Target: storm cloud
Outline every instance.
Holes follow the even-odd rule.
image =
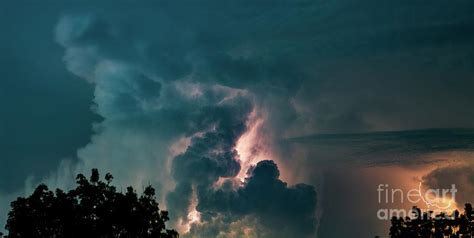
[[[224,214],[228,223],[235,222],[235,217],[239,218],[247,216],[254,217],[262,226],[266,227],[264,235],[271,237],[305,237],[314,236],[317,222],[315,213],[316,209],[316,194],[314,186],[300,184],[290,187],[284,182],[279,179],[279,171],[276,164],[273,161],[265,160],[260,162],[248,171],[249,175],[245,182],[243,187],[233,190],[225,187],[199,196],[199,204],[196,209],[203,212],[203,216],[208,218],[203,220],[204,224],[213,220],[213,214]],[[192,228],[191,233],[199,236],[202,225],[198,224]],[[208,234],[208,236],[216,237],[220,234],[217,230],[214,234]],[[255,222],[250,226],[255,226]]]
[[[408,167],[433,163],[446,158],[430,155],[453,151],[471,151],[472,131],[426,130],[395,133],[369,133],[376,131],[389,131],[431,128],[468,128],[474,126],[473,97],[473,2],[468,0],[427,2],[417,0],[385,1],[247,1],[161,2],[99,1],[92,5],[73,0],[67,2],[29,3],[3,3],[0,25],[15,19],[0,42],[1,62],[14,67],[0,67],[2,77],[0,95],[6,112],[0,128],[7,149],[2,160],[0,190],[9,193],[23,191],[22,184],[28,175],[27,190],[41,178],[52,186],[68,187],[73,183],[73,174],[95,168],[113,173],[120,186],[133,185],[139,188],[148,184],[156,185],[162,206],[170,210],[172,222],[190,236],[209,235],[219,237],[292,237],[311,237],[323,225],[319,232],[321,237],[334,237],[350,230],[333,232],[336,223],[342,221],[336,213],[350,207],[342,206],[333,214],[323,213],[323,206],[331,207],[328,200],[343,201],[336,193],[344,190],[347,196],[366,183],[346,170],[397,165]],[[464,168],[436,172],[424,178],[435,186],[440,175],[471,172]],[[31,101],[42,105],[30,122],[24,110]],[[373,235],[371,230],[362,231],[363,224],[354,222],[352,228],[361,232],[360,236]],[[40,12],[43,20],[25,21]],[[31,95],[20,105],[17,95]],[[243,141],[252,130],[256,138]]]
[[[241,73],[248,68],[251,74],[243,76],[260,80],[259,69],[278,75],[272,71],[273,63],[261,65],[218,52],[220,48],[208,52],[199,49],[195,52],[170,51],[176,61],[151,55],[139,47],[160,48],[161,44],[136,41],[137,51],[121,51],[124,29],[94,16],[68,16],[61,19],[56,28],[57,41],[66,48],[65,61],[68,69],[95,85],[94,97],[95,111],[105,119],[97,128],[98,132],[90,144],[77,152],[81,163],[75,169],[95,167],[110,170],[124,181],[132,181],[138,186],[152,180],[166,196],[166,206],[175,216],[171,218],[177,226],[184,225],[193,226],[193,233],[198,229],[206,230],[218,223],[213,217],[222,217],[224,212],[201,205],[201,201],[213,200],[215,185],[220,179],[229,179],[225,183],[240,183],[236,177],[243,168],[240,163],[239,153],[236,149],[238,141],[248,129],[250,118],[263,103],[248,82],[240,82]],[[245,194],[242,198],[228,203],[254,204],[261,196],[260,192],[268,186],[267,195],[277,199],[272,202],[281,207],[291,199],[301,200],[302,204],[294,209],[281,209],[279,219],[251,208],[246,208],[243,215],[234,207],[227,216],[234,222],[241,222],[241,229],[249,229],[264,236],[274,236],[273,227],[280,226],[285,231],[281,234],[299,234],[309,236],[315,233],[316,221],[315,216],[316,198],[315,189],[308,185],[299,185],[288,189],[285,183],[278,179],[279,173],[273,162],[268,169],[264,162],[256,166],[243,188],[238,185],[231,190],[236,194]],[[204,219],[196,226],[189,218],[193,194],[197,194],[197,202],[194,206]],[[176,155],[166,150],[181,139],[187,140],[181,151],[176,151]],[[243,221],[247,216],[255,217],[261,225],[253,228]],[[153,59],[169,64],[163,69],[152,65],[163,65]],[[292,218],[294,216],[301,217],[303,223]],[[250,197],[253,201],[244,201]],[[131,38],[132,45],[136,42]],[[273,210],[276,206],[267,209]],[[274,174],[264,175],[269,172]]]

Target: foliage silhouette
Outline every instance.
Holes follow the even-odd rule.
[[[178,232],[166,229],[165,222],[169,220],[167,211],[160,211],[158,204],[155,199],[155,189],[150,186],[146,187],[142,195],[138,196],[132,187],[128,187],[125,193],[117,192],[115,187],[111,185],[113,177],[110,173],[105,175],[105,182],[100,180],[98,169],[93,169],[89,180],[82,174],[77,175],[76,179],[77,187],[67,193],[59,189],[54,192],[48,190],[47,186],[43,184],[39,185],[31,195],[25,198],[21,197],[11,203],[12,209],[9,213],[7,223],[5,227],[8,233],[4,238],[77,238],[81,237],[104,238],[179,238]]]
[[[427,238],[442,238],[447,237],[451,238],[474,237],[474,228],[473,209],[471,204],[465,204],[464,213],[462,214],[456,210],[450,215],[444,213],[440,213],[433,216],[433,211],[421,213],[421,208],[413,207],[412,211],[414,215],[413,218],[408,217],[404,218],[400,217],[392,217],[391,222],[391,227],[389,232],[390,238],[410,238],[414,237]]]

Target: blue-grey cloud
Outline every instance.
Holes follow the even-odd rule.
[[[238,139],[248,130],[248,121],[251,115],[261,103],[250,82],[238,83],[244,68],[262,69],[267,73],[280,76],[283,81],[285,71],[272,72],[273,62],[255,66],[253,60],[236,59],[218,52],[223,49],[199,49],[195,52],[171,51],[162,48],[161,42],[141,42],[136,44],[146,49],[123,49],[122,25],[114,25],[92,16],[68,16],[61,19],[56,28],[56,39],[66,50],[65,61],[68,68],[75,74],[86,79],[95,85],[94,98],[96,112],[105,118],[91,144],[80,150],[78,154],[81,163],[75,171],[92,166],[110,170],[124,181],[133,181],[137,186],[151,180],[158,185],[162,195],[169,191],[166,197],[166,207],[175,215],[171,218],[177,225],[188,222],[188,215],[194,194],[198,194],[196,208],[204,216],[211,214],[200,202],[213,195],[214,185],[221,179],[234,179],[242,168],[239,161],[239,154],[236,148]],[[300,185],[287,191],[286,185],[277,178],[259,181],[256,172],[255,177],[261,187],[274,187],[276,182],[279,188],[268,190],[280,205],[288,199],[302,197],[304,207],[295,210],[305,223],[297,225],[289,220],[291,214],[290,210],[282,210],[281,219],[274,219],[251,208],[246,212],[248,216],[257,216],[261,225],[256,235],[268,236],[275,225],[285,228],[285,234],[300,233],[304,236],[314,235],[316,219],[311,219],[315,211],[315,192],[310,185],[305,188]],[[183,151],[174,157],[166,149],[182,137],[189,140]],[[160,56],[168,52],[175,54],[191,67],[185,71],[174,62]],[[259,191],[251,188],[254,180],[249,180],[248,187],[242,191],[255,198],[259,197]],[[238,211],[233,211],[234,222],[242,222],[241,229],[250,225],[242,221],[245,217],[239,216]],[[146,50],[158,47],[166,51],[149,56]],[[212,219],[208,219],[200,226],[205,230],[215,225]],[[260,74],[249,73],[248,77],[259,80]],[[104,158],[108,154],[121,154],[117,157]],[[274,83],[287,91],[293,89]],[[137,143],[142,146],[131,146],[126,143]],[[132,38],[130,44],[134,46],[137,40]],[[143,175],[136,179],[137,172]],[[116,137],[116,133],[127,136]],[[224,216],[217,212],[216,217]],[[108,153],[107,147],[114,151]],[[167,175],[173,175],[171,181]],[[122,155],[133,156],[128,158]]]
[[[272,161],[262,161],[249,171],[249,175],[243,187],[235,190],[225,188],[216,190],[209,193],[198,194],[199,201],[198,211],[202,211],[207,218],[203,222],[212,222],[214,213],[223,214],[227,218],[227,223],[235,222],[236,218],[240,219],[246,216],[255,217],[259,224],[267,228],[265,236],[274,237],[311,237],[315,235],[316,226],[317,222],[315,213],[316,209],[316,193],[314,187],[304,184],[300,184],[290,187],[284,182],[279,179],[280,174],[276,164]],[[200,225],[196,225],[191,229],[191,234],[199,235],[202,229]],[[217,236],[220,231],[216,231],[207,235],[211,236]]]
[[[92,99],[93,111],[105,119],[94,126],[94,133],[89,144],[79,149],[71,164],[62,167],[60,171],[73,170],[54,174],[48,179],[65,181],[74,173],[94,167],[113,172],[121,185],[131,183],[139,187],[147,183],[158,185],[162,201],[171,190],[175,195],[168,196],[170,207],[175,207],[178,218],[183,218],[194,196],[204,202],[204,198],[219,179],[234,176],[239,169],[238,156],[233,147],[248,128],[247,121],[254,111],[265,120],[261,131],[268,139],[266,146],[276,154],[282,174],[309,176],[312,184],[319,182],[309,175],[323,167],[349,161],[368,166],[401,163],[424,163],[422,156],[413,155],[465,148],[470,138],[457,140],[452,137],[391,135],[333,140],[308,139],[298,144],[283,139],[323,133],[454,127],[474,127],[474,113],[470,109],[473,99],[473,33],[472,1],[431,1],[429,5],[419,0],[383,2],[374,0],[337,2],[315,1],[260,1],[254,2],[210,1],[184,4],[147,1],[137,3],[104,0],[90,4],[73,0],[42,5],[25,1],[6,3],[0,9],[9,19],[1,22],[11,34],[0,41],[2,51],[17,55],[21,60],[14,64],[21,68],[1,67],[2,76],[26,71],[38,63],[35,71],[44,73],[44,78],[72,78],[63,69],[92,83],[67,87],[55,81],[52,92],[65,92],[54,97],[80,100],[80,111],[57,119],[54,129],[36,132],[37,128],[22,127],[27,121],[1,123],[26,129],[24,134],[50,134],[54,138],[68,130],[69,120],[85,122],[70,135],[78,138],[76,142],[59,144],[66,152],[56,155],[57,148],[43,147],[41,163],[31,163],[25,159],[11,160],[0,167],[21,167],[24,171],[15,179],[20,180],[38,166],[43,166],[39,174],[43,175],[57,167],[60,157],[71,153],[71,148],[86,143],[89,132],[79,135],[75,133],[88,131],[93,117],[88,108]],[[191,231],[230,234],[239,228],[256,222],[252,235],[261,237],[269,234],[268,224],[261,224],[262,217],[238,214],[232,207],[211,208],[227,215],[206,212],[209,206],[197,206],[204,220],[214,220],[213,224],[197,227]],[[18,118],[16,103],[9,107],[10,98],[16,95],[9,85],[19,85],[13,77],[6,77],[7,87],[0,88],[7,108]],[[271,183],[280,184],[282,196],[293,196],[291,191],[303,191],[308,198],[314,195],[309,187],[301,188],[285,187],[279,179],[267,179]],[[222,185],[227,194],[250,193],[249,182],[242,189],[229,182]],[[13,145],[11,151],[32,150],[35,146],[23,147],[24,135],[18,141],[5,139]],[[43,97],[46,110],[62,100]],[[37,15],[43,13],[40,20],[25,24],[23,20]],[[64,49],[64,68],[58,69],[61,56],[59,45]],[[23,88],[34,88],[36,81],[27,79]],[[34,124],[42,128],[45,120],[37,118]],[[376,160],[386,149],[392,155]],[[27,171],[22,163],[32,165]],[[289,225],[290,229],[307,229]],[[29,100],[38,102],[39,95]],[[7,50],[13,45],[19,46],[13,50]],[[12,65],[9,58],[4,65]],[[203,170],[193,170],[196,165]],[[244,236],[243,231],[234,236]]]
[[[423,159],[423,155],[437,153],[456,151],[469,152],[474,151],[474,129],[469,129],[455,128],[453,129],[432,129],[401,131],[368,133],[338,134],[319,134],[308,136],[283,140],[279,144],[282,151],[288,150],[281,153],[293,153],[297,150],[304,154],[311,155],[311,160],[309,162],[317,164],[321,166],[331,166],[341,164],[350,164],[353,166],[386,166],[404,164],[402,165],[429,163],[434,162],[427,158]],[[421,157],[416,159],[413,157]]]
[[[11,193],[23,189],[26,178],[30,177],[32,181],[37,182],[60,165],[61,160],[67,158],[75,161],[75,155],[78,147],[82,147],[90,141],[90,137],[93,133],[92,123],[100,121],[100,117],[94,114],[90,108],[93,96],[92,87],[83,80],[72,75],[66,70],[62,61],[63,50],[54,40],[52,31],[60,14],[59,9],[53,6],[47,9],[42,9],[41,17],[37,15],[32,23],[24,20],[36,14],[37,10],[19,2],[3,1],[0,5],[0,26],[3,30],[0,40],[0,106],[1,110],[0,129],[0,150],[2,154],[0,158],[0,194]]]

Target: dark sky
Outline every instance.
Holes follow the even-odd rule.
[[[0,24],[3,33],[0,39],[0,72],[1,76],[0,99],[1,115],[0,132],[0,142],[2,154],[0,170],[2,177],[0,181],[0,190],[9,192],[23,185],[26,177],[31,176],[42,176],[58,166],[61,159],[68,158],[74,158],[78,147],[84,146],[90,139],[93,121],[101,119],[90,111],[93,87],[82,80],[70,74],[64,66],[62,59],[63,51],[54,40],[54,25],[61,13],[60,8],[37,3],[15,3],[3,2],[0,11]]]
[[[191,234],[216,236],[220,231],[225,234],[250,224],[259,237],[291,234],[297,230],[303,238],[316,233],[318,218],[312,211],[318,209],[318,182],[294,179],[298,161],[315,160],[300,174],[309,174],[336,161],[348,161],[334,148],[315,153],[312,148],[321,148],[311,135],[410,130],[433,128],[474,128],[473,94],[474,84],[474,2],[469,0],[441,1],[402,0],[396,1],[365,0],[329,1],[187,1],[179,2],[153,1],[101,1],[9,0],[0,2],[0,152],[0,195],[20,194],[41,180],[59,186],[69,186],[73,174],[95,167],[113,172],[120,184],[142,185],[149,182],[158,187],[162,201],[175,215],[174,224],[187,223],[189,210],[193,205],[201,215],[201,223],[189,227]],[[462,140],[451,140],[449,135],[424,134],[421,145],[436,144],[444,151],[471,148]],[[295,149],[276,148],[282,140],[306,137]],[[391,139],[390,145],[400,145],[393,151],[408,150],[404,136]],[[380,166],[388,161],[361,156],[353,159]],[[273,204],[260,203],[262,190],[277,197]],[[246,184],[238,187],[235,180],[248,169]],[[299,201],[291,209],[269,212],[292,201]],[[358,145],[364,151],[373,152],[369,143]],[[301,217],[298,221],[288,222],[284,218],[290,216]],[[275,235],[271,228],[283,225],[282,231]],[[253,128],[257,128],[256,136],[245,140]],[[216,183],[223,179],[228,181],[216,190]],[[434,153],[414,146],[419,153]],[[329,174],[333,181],[342,181],[335,174]],[[246,144],[256,144],[250,150]],[[353,139],[344,142],[352,145]]]

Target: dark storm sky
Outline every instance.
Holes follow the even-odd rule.
[[[246,130],[246,118],[257,108],[265,117],[265,127],[273,141],[322,133],[349,133],[406,130],[429,128],[470,128],[474,126],[473,95],[474,83],[474,1],[432,1],[406,0],[394,1],[367,0],[327,1],[187,1],[179,2],[151,1],[99,1],[9,0],[0,2],[0,176],[0,194],[11,194],[22,190],[26,181],[39,181],[58,170],[61,161],[67,160],[84,166],[111,167],[126,178],[135,179],[134,174],[123,170],[142,171],[145,177],[152,176],[156,158],[180,137],[191,138],[191,143],[181,156],[176,156],[170,176],[179,185],[167,198],[178,196],[192,197],[191,190],[195,184],[208,186],[219,177],[232,176],[240,169],[232,150],[240,137]],[[314,195],[311,187],[290,187],[278,179],[278,169],[268,162],[252,172],[253,183],[236,191],[211,194],[206,190],[194,191],[202,200],[201,212],[228,213],[243,223],[250,223],[248,216],[254,214],[257,219],[274,216],[254,206],[259,186],[273,185],[279,188],[268,192],[280,195],[282,205],[288,198],[299,199],[311,210],[317,202],[308,202]],[[212,226],[193,230],[199,234],[214,234],[216,229],[229,229],[225,221]],[[229,196],[229,208],[211,202],[223,194]],[[295,206],[302,224],[315,219]],[[311,226],[299,226],[295,223],[287,232],[297,229],[311,234],[315,228]],[[178,214],[189,203],[169,202]],[[261,226],[262,233],[270,226],[285,221],[275,220]],[[209,159],[205,163],[193,157],[197,152]],[[160,188],[166,190],[167,182],[157,175]],[[239,196],[246,193],[250,200],[243,201]],[[202,173],[191,174],[197,166]],[[216,148],[224,151],[214,155]],[[203,133],[203,137],[194,137],[198,133]],[[127,160],[125,155],[136,159]],[[103,157],[114,157],[115,161]]]

